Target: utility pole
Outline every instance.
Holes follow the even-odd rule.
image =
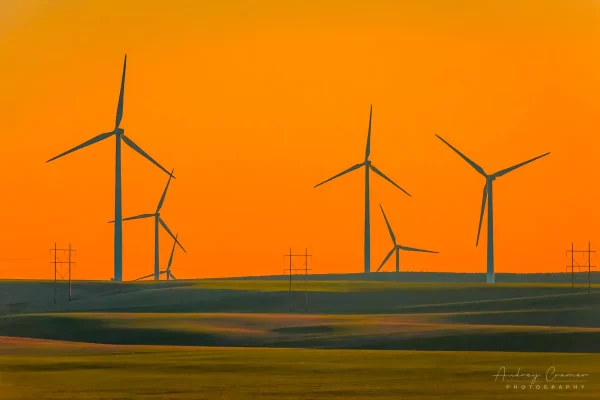
[[[307,294],[307,282],[308,264],[308,252],[306,247],[305,252],[305,312],[307,312],[307,305],[308,301]]]
[[[592,242],[588,241],[588,250],[574,250],[574,244],[572,243],[571,251],[567,251],[567,254],[571,252],[571,266],[567,266],[567,268],[571,268],[572,280],[572,292],[574,289],[574,269],[576,265],[579,269],[579,272],[581,272],[581,267],[585,265],[578,265],[580,264],[575,265],[574,256],[575,253],[588,253],[588,293],[591,294],[591,269],[597,267],[591,265],[591,253],[597,253],[591,250],[591,243]]]
[[[69,243],[68,258],[68,264],[69,272],[68,270],[69,278],[68,276],[69,282],[69,294],[68,299],[69,303],[72,299],[71,282],[71,243]]]
[[[54,244],[54,289],[53,287],[54,295],[54,304],[56,304],[56,293],[57,267],[57,256],[56,249],[57,251],[56,245],[56,241]]]
[[[290,303],[290,312],[292,312],[292,271],[305,271],[305,308],[307,311],[307,275],[309,270],[308,265],[308,257],[312,257],[312,255],[308,254],[308,250],[306,248],[305,254],[293,254],[291,247],[288,255],[284,255],[284,258],[288,256],[290,260],[289,264],[289,268],[284,270],[286,273],[289,269],[289,281]],[[304,268],[294,268],[292,261],[292,257],[305,257],[305,264]]]
[[[57,301],[56,296],[57,272],[58,274],[57,265],[60,264],[68,264],[68,300],[71,301],[72,299],[72,280],[71,278],[72,270],[71,266],[77,263],[73,262],[71,257],[72,253],[76,251],[71,248],[71,242],[68,248],[57,248],[57,245],[55,241],[54,248],[50,250],[54,255],[52,263],[54,264],[54,305]],[[68,252],[68,261],[61,261],[58,257],[58,251]],[[61,277],[64,281],[64,277],[61,273]]]
[[[588,294],[591,295],[591,268],[595,268],[595,266],[591,266],[591,254],[592,252],[596,255],[596,251],[593,251],[591,249],[591,242],[588,242],[588,289]]]
[[[290,264],[289,265],[289,290],[291,294],[292,288],[292,250],[290,247],[289,260]]]

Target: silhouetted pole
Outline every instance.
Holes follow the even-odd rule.
[[[71,243],[69,243],[68,258],[68,262],[69,272],[68,270],[69,276],[69,288],[68,301],[71,301],[72,297],[71,284]]]
[[[572,246],[571,251],[566,251],[571,253],[571,257],[572,261],[570,266],[572,270],[572,291],[574,291],[574,253],[588,253],[588,293],[591,294],[591,268],[597,268],[591,265],[591,253],[597,253],[591,250],[591,243],[592,242],[588,241],[588,250],[574,250],[574,246],[572,242]],[[581,267],[586,267],[578,264],[579,272],[581,272]],[[569,268],[569,266],[566,267]]]
[[[58,273],[57,268],[58,264],[68,264],[68,298],[70,302],[72,299],[72,288],[71,269],[72,265],[77,263],[71,261],[71,253],[75,251],[71,249],[71,242],[68,248],[57,248],[57,245],[55,241],[54,248],[50,249],[50,252],[54,252],[54,258],[51,264],[54,264],[54,290],[53,288],[54,296],[54,304],[58,303],[57,302],[56,291],[57,293],[57,274],[60,274],[62,280],[66,279],[62,274]],[[58,251],[68,252],[68,261],[60,261],[58,258]]]
[[[57,267],[57,250],[56,243],[55,241],[54,250],[54,304],[56,304],[56,293]]]
[[[308,263],[308,252],[306,247],[305,252],[305,312],[307,312],[307,281]]]
[[[289,269],[289,290],[291,293],[292,289],[292,249],[290,248],[289,258],[290,262]]]
[[[289,278],[290,304],[290,313],[292,310],[292,249],[290,248],[289,258],[290,262],[289,269]]]
[[[588,242],[588,294],[591,295],[591,252],[591,242]]]
[[[307,274],[309,269],[308,266],[308,257],[312,257],[312,255],[309,255],[307,248],[305,254],[292,254],[292,249],[290,248],[290,253],[283,256],[290,258],[289,267],[284,270],[284,274],[289,268],[289,280],[290,302],[290,313],[292,310],[291,306],[292,302],[292,271],[300,271],[304,270],[305,274],[305,296],[306,308],[307,306]],[[304,268],[294,268],[292,262],[292,257],[305,257],[306,261]]]

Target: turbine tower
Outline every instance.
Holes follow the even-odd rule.
[[[437,254],[439,252],[403,246],[396,243],[396,239],[390,224],[389,223],[385,213],[381,204],[379,204],[384,218],[394,246],[386,256],[376,272],[379,272],[384,265],[394,252],[396,253],[396,272],[400,272],[399,265],[399,251],[402,250],[407,251],[422,252],[433,253]]]
[[[154,276],[155,280],[159,280],[160,271],[159,270],[159,225],[163,227],[168,234],[175,240],[175,244],[179,245],[184,252],[186,252],[182,245],[178,241],[176,236],[174,236],[160,215],[160,211],[164,203],[164,202],[174,170],[173,169],[159,202],[155,212],[151,214],[142,214],[132,217],[124,218],[123,221],[154,217],[155,234],[154,265]],[[109,221],[109,223],[113,223],[115,221]]]
[[[166,173],[170,173],[164,168],[124,134],[124,129],[120,128],[120,124],[123,116],[123,106],[125,79],[127,56],[125,55],[119,99],[117,109],[115,127],[113,131],[101,134],[81,144],[46,161],[48,163],[54,160],[108,138],[114,136],[116,140],[115,185],[115,207],[114,250],[114,276],[112,280],[122,282],[122,202],[121,179],[121,141],[143,156]]]
[[[160,271],[160,274],[166,274],[167,276],[167,280],[171,279],[176,280],[176,278],[172,273],[170,269],[172,264],[173,257],[175,249],[175,245],[178,243],[177,240],[178,234],[176,234],[169,260],[166,270]],[[148,275],[134,280],[136,281],[140,280],[154,276],[154,274],[150,274]]]
[[[478,165],[467,157],[441,137],[436,134],[437,137],[454,151],[487,180],[483,189],[483,195],[476,243],[476,247],[478,244],[483,217],[486,206],[486,199],[488,208],[487,219],[487,275],[486,279],[487,283],[494,283],[495,279],[494,262],[494,247],[493,224],[493,181],[497,178],[502,176],[514,170],[549,154],[549,152],[489,175]]]
[[[166,273],[168,281],[171,278],[176,281],[176,278],[172,273],[170,269],[171,267],[175,249],[175,246],[177,242],[178,232],[175,237],[175,241],[173,244],[172,250],[170,256],[167,267],[165,271],[161,271],[161,273]]]
[[[372,114],[372,104],[370,110],[370,115],[365,157],[364,161],[351,167],[344,171],[314,186],[315,188],[325,183],[364,166],[365,168],[365,212],[364,235],[364,273],[370,273],[370,193],[369,179],[371,170],[386,180],[411,197],[412,196],[389,178],[373,165],[369,159],[370,153],[371,128]]]

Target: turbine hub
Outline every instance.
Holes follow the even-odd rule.
[[[364,164],[368,166],[371,165],[371,161],[367,159],[368,160],[365,160]]]
[[[121,135],[125,134],[124,133],[124,129],[122,128],[117,128],[116,130],[115,128],[115,133]]]

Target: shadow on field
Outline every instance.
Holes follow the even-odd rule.
[[[133,327],[128,328],[116,327],[110,327],[101,319],[90,319],[62,316],[43,316],[20,316],[11,318],[8,322],[0,319],[0,335],[9,336],[59,340],[67,341],[109,344],[177,344],[195,346],[219,346],[226,342],[222,337],[208,333],[198,332],[187,332],[164,329],[140,329]]]
[[[423,318],[396,316],[327,316],[287,315],[279,317],[264,314],[242,315],[189,314],[184,317],[166,317],[162,314],[140,319],[128,315],[110,314],[84,314],[28,315],[0,317],[0,336],[8,336],[108,344],[258,347],[401,350],[504,351],[549,352],[600,352],[600,330],[590,330],[571,328],[516,327],[512,326],[458,325],[435,323],[428,315]]]

